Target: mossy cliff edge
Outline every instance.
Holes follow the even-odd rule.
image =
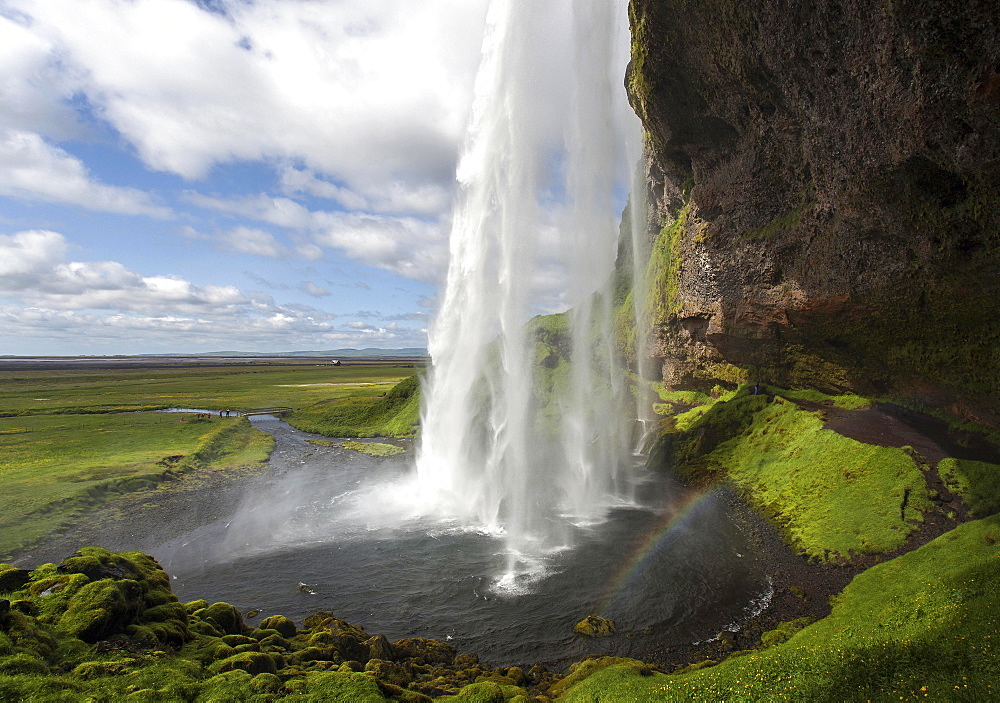
[[[717,381],[760,380],[790,387],[902,397],[951,409],[967,419],[1000,425],[1000,277],[1000,65],[1000,9],[995,3],[906,0],[822,3],[631,0],[633,54],[626,81],[632,103],[646,129],[646,169],[650,200],[649,233],[654,252],[668,251],[675,259],[653,279],[650,355],[658,357],[667,386],[708,389]]]

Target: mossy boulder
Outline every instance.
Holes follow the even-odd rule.
[[[412,676],[405,666],[395,662],[376,659],[371,659],[365,666],[364,671],[370,673],[380,680],[397,686],[404,687],[412,681]]]
[[[808,617],[803,617],[791,621],[781,622],[776,629],[765,632],[761,635],[761,643],[766,649],[784,643],[802,629],[811,623],[812,619]]]
[[[281,695],[284,691],[284,685],[280,677],[272,673],[264,672],[253,677],[249,684],[252,691],[257,694],[266,694]]]
[[[380,692],[377,682],[371,677],[364,674],[341,672],[323,672],[308,676],[300,687],[296,687],[296,693],[308,695],[308,700],[323,701],[351,701],[351,703],[375,703],[387,700]]]
[[[229,603],[221,602],[216,602],[203,609],[196,611],[195,616],[211,624],[225,634],[232,635],[243,635],[245,627],[242,616],[238,609]]]
[[[4,657],[0,662],[0,675],[14,676],[15,675],[31,675],[35,676],[49,674],[49,668],[41,658],[28,653],[23,652]]]
[[[275,630],[282,636],[286,638],[290,638],[295,636],[297,630],[293,621],[286,617],[281,615],[275,615],[266,618],[259,624],[259,629],[271,629]]]
[[[363,643],[369,648],[369,658],[372,659],[392,660],[396,658],[391,645],[386,637],[380,634],[368,639]]]
[[[437,640],[424,638],[404,638],[391,644],[392,649],[398,659],[406,658],[415,660],[419,663],[451,665],[454,661],[458,651],[454,646]]]
[[[97,678],[112,676],[122,676],[132,672],[137,662],[133,659],[118,661],[92,661],[81,663],[73,669],[72,674],[75,677],[87,680]]]
[[[573,628],[574,632],[590,637],[604,637],[613,635],[616,631],[616,627],[613,620],[599,616],[591,615],[578,622]]]
[[[31,575],[31,571],[16,568],[8,564],[0,563],[0,593],[11,593],[21,590],[29,582]]]
[[[274,659],[268,654],[257,652],[242,652],[217,662],[210,668],[218,673],[240,669],[254,676],[263,673],[277,674],[278,669]]]
[[[120,580],[102,579],[87,584],[71,597],[65,612],[58,623],[61,630],[86,642],[93,643],[124,632],[128,625],[132,624],[143,609],[142,590],[139,583],[130,579]]]
[[[105,549],[97,547],[85,547],[72,556],[64,560],[57,568],[60,573],[75,573],[84,574],[91,582],[105,579],[120,580],[126,579],[137,581],[151,577],[149,563],[141,565],[121,554],[113,553]]]

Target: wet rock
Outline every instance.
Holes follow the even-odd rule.
[[[615,634],[616,630],[615,624],[613,620],[599,616],[591,615],[578,622],[572,629],[576,633],[591,637],[605,637]]]

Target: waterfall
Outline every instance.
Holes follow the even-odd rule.
[[[452,221],[449,270],[440,310],[428,336],[433,365],[424,390],[421,445],[418,449],[415,498],[425,509],[506,539],[506,580],[511,586],[539,554],[564,544],[571,524],[597,520],[620,498],[617,479],[621,460],[629,455],[633,412],[613,335],[611,291],[602,288],[612,275],[618,240],[617,211],[628,183],[623,140],[623,64],[615,66],[627,34],[622,9],[603,1],[534,3],[494,0],[489,9],[472,111],[457,175],[459,190]],[[562,317],[527,322],[538,309],[540,271],[565,271],[564,307],[569,306],[567,330]],[[565,90],[558,123],[553,121],[551,95],[539,95],[540,85]],[[557,341],[539,365],[538,336]],[[547,35],[544,27],[562,27],[566,37]],[[544,75],[555,66],[563,66],[567,75]]]

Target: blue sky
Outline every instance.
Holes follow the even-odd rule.
[[[486,8],[486,0],[201,0],[0,0],[0,319],[4,329],[0,354],[96,354],[422,346],[445,271],[455,172],[472,95]]]

